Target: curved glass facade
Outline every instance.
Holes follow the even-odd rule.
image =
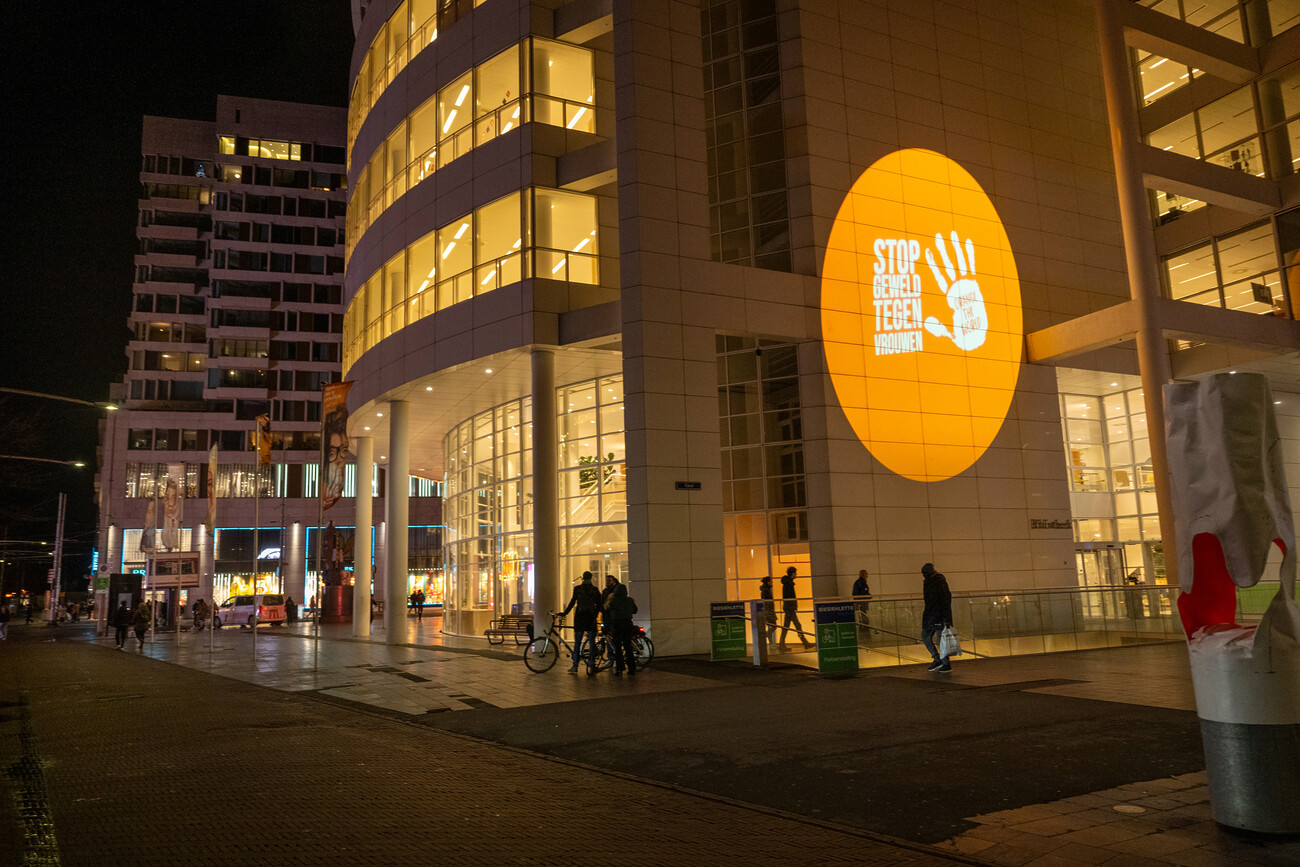
[[[449,431],[443,442],[447,471],[444,505],[446,570],[445,631],[476,636],[500,613],[529,613],[533,603],[531,398],[515,399],[465,420]],[[560,573],[566,584],[585,570],[627,579],[626,484],[622,376],[609,376],[565,385],[557,389],[559,480]]]
[[[443,30],[486,0],[409,0],[400,4],[374,37],[354,81],[349,103],[347,139],[348,165],[350,169],[352,149],[356,135],[368,114],[383,93],[410,60],[438,37],[440,26]]]
[[[594,59],[591,50],[535,37],[502,52],[453,80],[410,113],[374,151],[358,176],[348,210],[345,257],[349,258],[357,242],[378,217],[405,193],[456,158],[530,121],[594,133]]]
[[[591,195],[541,188],[532,188],[503,197],[429,233],[394,256],[358,289],[345,313],[343,324],[343,372],[345,377],[356,360],[379,342],[412,323],[459,302],[533,276],[584,284],[599,284],[597,214],[597,199]]]

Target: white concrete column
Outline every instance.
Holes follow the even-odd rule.
[[[405,401],[391,401],[389,414],[388,481],[386,503],[386,513],[388,529],[386,568],[387,601],[385,615],[386,643],[390,645],[407,643],[408,633],[404,601],[408,593],[409,477],[409,404]]]
[[[374,599],[387,600],[386,576],[387,572],[387,521],[380,521],[375,527],[375,545],[373,575],[376,576],[374,582]]]
[[[559,610],[562,596],[560,586],[558,515],[558,443],[555,388],[554,353],[547,349],[533,349],[531,354],[532,398],[532,439],[534,590],[534,619],[535,633],[542,636],[549,627],[548,612]]]
[[[373,437],[354,437],[352,441],[357,456],[355,510],[353,614],[353,636],[360,638],[370,637],[371,564],[371,552],[373,491],[371,482],[373,462]]]
[[[214,580],[214,547],[215,531],[205,523],[200,523],[197,533],[197,546],[199,554],[199,580],[198,597],[207,600],[210,605],[214,602],[213,598]]]
[[[282,558],[285,593],[293,598],[297,604],[306,606],[307,602],[306,585],[306,554],[305,531],[301,522],[294,521],[286,529],[286,535],[282,549]]]
[[[1130,291],[1138,317],[1136,344],[1144,398],[1162,544],[1165,551],[1177,551],[1165,435],[1162,389],[1172,378],[1167,342],[1154,305],[1162,295],[1147,192],[1142,174],[1138,148],[1142,143],[1131,76],[1131,60],[1113,0],[1100,0],[1096,3],[1100,57],[1107,104]],[[1178,584],[1176,557],[1165,558],[1168,584]]]

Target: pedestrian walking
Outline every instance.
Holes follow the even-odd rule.
[[[29,601],[26,607],[25,620],[25,625],[30,625],[33,619],[35,608],[34,601],[30,600]]]
[[[594,650],[598,616],[601,609],[601,592],[594,586],[592,572],[583,571],[579,584],[574,587],[569,601],[562,613],[566,616],[574,610],[574,643],[570,673],[576,673],[585,641],[589,653]],[[594,676],[594,669],[589,669],[588,674]]]
[[[851,589],[851,594],[855,600],[855,617],[860,629],[869,632],[870,628],[870,616],[869,612],[871,593],[868,580],[868,573],[867,569],[861,569],[859,574]]]
[[[422,617],[427,596],[423,590],[417,590],[415,596],[415,600],[417,619],[418,621],[422,621]]]
[[[949,657],[945,656],[941,658],[934,640],[941,634],[944,628],[952,625],[953,621],[951,602],[951,593],[944,575],[936,571],[933,563],[927,563],[922,566],[924,607],[922,615],[922,641],[933,657],[933,663],[928,667],[928,671],[948,672],[952,670]]]
[[[118,609],[114,613],[112,623],[115,628],[115,641],[118,650],[125,650],[125,642],[133,619],[131,610],[124,599],[120,604]]]
[[[766,576],[760,579],[760,599],[767,600],[762,605],[767,641],[769,645],[775,641],[776,623],[776,617],[772,581],[772,576]]]
[[[316,598],[314,595],[311,595],[309,601],[309,610],[310,616],[314,619],[317,613]]]
[[[133,615],[132,622],[137,639],[139,652],[143,653],[144,640],[153,620],[153,614],[149,602],[142,600]]]
[[[285,602],[286,612],[286,619],[288,624],[293,624],[297,622],[298,618],[298,606],[295,600],[290,596],[286,596]]]
[[[796,567],[790,566],[781,580],[782,584],[783,613],[782,630],[779,646],[782,651],[787,650],[786,639],[792,625],[805,649],[811,648],[812,644],[805,636],[802,624],[798,616],[798,604],[795,591],[794,581],[797,571]]]
[[[10,611],[7,603],[0,603],[0,640],[5,640],[7,637],[7,630],[10,617]]]
[[[626,585],[616,582],[606,611],[610,622],[615,656],[615,676],[620,678],[625,667],[629,676],[636,676],[636,653],[632,641],[634,629],[633,618],[637,610],[636,603],[628,593]]]

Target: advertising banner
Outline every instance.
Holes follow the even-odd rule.
[[[160,543],[163,547],[174,550],[180,547],[181,529],[184,519],[184,502],[186,490],[185,467],[183,463],[169,464],[162,496],[162,529]]]
[[[218,471],[218,446],[214,443],[209,451],[207,486],[207,505],[206,524],[210,534],[214,531],[216,516],[216,486]]]
[[[322,410],[322,441],[323,463],[321,474],[321,491],[322,509],[328,510],[342,497],[346,465],[350,456],[350,442],[347,432],[348,410],[345,398],[354,383],[348,382],[326,384],[323,389]]]
[[[855,672],[859,669],[855,608],[853,602],[814,602],[814,619],[816,631],[819,671],[824,674],[839,674]]]
[[[263,468],[271,466],[271,437],[270,420],[268,415],[263,414],[256,417],[256,428],[254,434],[254,447],[257,453],[258,464]]]
[[[744,602],[710,602],[711,632],[711,656],[713,660],[746,658],[747,654],[744,606]]]

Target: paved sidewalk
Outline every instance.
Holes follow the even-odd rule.
[[[309,636],[310,625],[258,633],[256,661],[249,630],[222,629],[209,642],[207,633],[174,635],[144,648],[145,660],[112,650],[112,641],[60,630],[59,638],[79,637],[87,654],[173,671],[193,694],[256,683],[277,690],[285,701],[314,697],[324,719],[359,710],[391,719],[398,741],[420,744],[411,774],[457,761],[464,743],[581,769],[594,769],[710,803],[739,804],[785,820],[797,815],[831,830],[876,841],[903,838],[963,857],[1010,867],[1106,863],[1123,867],[1300,863],[1300,841],[1234,834],[1212,823],[1183,645],[1169,644],[1040,656],[961,661],[948,676],[913,667],[890,669],[832,681],[793,665],[758,671],[745,664],[662,658],[636,680],[568,676],[561,665],[541,676],[526,671],[518,647],[442,637],[428,619],[413,633],[414,645],[398,647],[351,639],[349,627],[324,627],[320,643]],[[791,860],[836,861],[836,852],[813,849]],[[724,863],[742,860],[728,849],[701,850]],[[533,790],[525,778],[505,784],[516,795]],[[641,863],[678,863],[666,851]],[[557,791],[558,801],[585,802]]]
[[[362,705],[349,709],[80,642],[25,629],[0,646],[0,755],[7,797],[0,799],[0,864],[51,865],[505,864],[648,865],[697,863],[937,865],[978,862],[966,857],[640,780],[377,716]]]

